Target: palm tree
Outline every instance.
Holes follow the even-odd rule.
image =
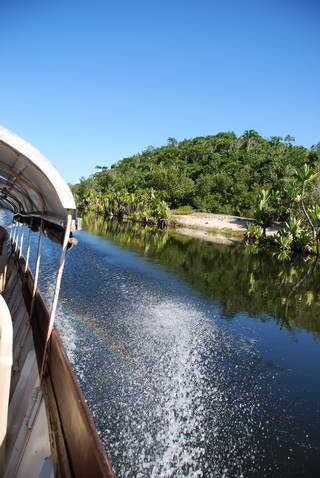
[[[316,240],[317,234],[316,228],[307,210],[305,203],[305,192],[306,186],[310,183],[316,178],[318,174],[313,172],[310,167],[305,163],[301,171],[295,170],[294,174],[298,182],[302,184],[302,191],[300,197],[299,197],[304,215],[312,231],[313,235]]]
[[[258,196],[258,202],[256,210],[255,217],[258,223],[263,229],[263,235],[266,236],[266,228],[272,225],[272,214],[269,206],[271,195],[266,189],[262,189]]]

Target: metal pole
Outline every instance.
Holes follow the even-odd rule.
[[[60,289],[62,276],[65,262],[65,256],[67,249],[70,233],[72,221],[72,216],[69,211],[67,218],[67,222],[65,232],[60,259],[59,267],[57,273],[55,287],[54,292],[50,314],[50,318],[44,350],[41,369],[40,374],[40,381],[41,381],[45,370],[45,366],[47,349],[50,338],[53,328],[54,321],[56,313],[57,306]]]
[[[21,225],[19,221],[17,224],[17,233],[15,239],[15,243],[14,252],[17,252],[18,248],[19,241],[19,237],[20,227]]]
[[[18,251],[19,247],[19,243],[22,233],[22,228],[23,226],[19,221],[18,225],[18,229],[16,243],[16,252]]]
[[[41,256],[42,238],[43,221],[41,217],[41,222],[38,241],[37,251],[36,264],[34,282],[32,294],[32,298],[30,312],[30,320],[33,312],[35,296],[37,288],[39,275],[40,265]]]
[[[31,234],[31,228],[32,222],[31,222],[28,233],[27,251],[26,258],[25,269],[25,273],[28,269],[28,267],[30,254]]]
[[[15,238],[15,251],[17,251],[18,247],[19,239],[20,231],[20,227],[21,225],[18,221],[17,226],[17,230]]]
[[[12,238],[13,240],[13,244],[15,241],[15,239],[17,231],[17,222],[15,223],[14,224],[13,238]]]
[[[19,260],[22,255],[23,240],[24,238],[24,226],[22,225],[21,241],[20,242],[19,258]]]
[[[12,237],[12,242],[13,246],[15,242],[15,239],[17,231],[17,227],[18,223],[14,223],[14,229]]]

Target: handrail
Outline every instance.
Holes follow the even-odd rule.
[[[0,379],[1,383],[0,392],[0,476],[2,476],[4,472],[5,462],[5,446],[7,427],[8,410],[10,389],[11,371],[13,360],[13,327],[10,313],[7,305],[2,295],[0,295]]]
[[[41,385],[46,404],[50,433],[51,447],[55,469],[55,476],[62,477],[73,476],[79,478],[93,477],[98,478],[114,478],[111,462],[104,449],[97,433],[95,425],[81,392],[78,381],[68,359],[57,330],[53,328],[47,352],[47,364]],[[34,297],[34,309],[30,322],[33,333],[34,344],[40,371],[43,361],[46,341],[50,324],[50,315],[44,302],[38,290],[37,290]],[[22,280],[22,290],[26,307],[30,315],[34,279],[30,269],[26,270],[24,257],[19,257],[19,253],[14,253],[18,273]]]

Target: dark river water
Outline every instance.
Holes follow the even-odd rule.
[[[61,295],[58,327],[100,434],[118,477],[195,477],[320,477],[320,293],[319,273],[314,274],[297,289],[292,289],[306,266],[293,265],[279,266],[270,257],[250,256],[239,246],[224,246],[194,240],[167,232],[155,232],[90,222],[85,230],[76,234],[80,244],[68,253]],[[57,247],[46,241],[46,258],[43,264],[40,286],[45,296],[49,298],[52,288],[52,270],[57,257]]]

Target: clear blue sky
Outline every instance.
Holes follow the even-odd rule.
[[[320,0],[180,0],[117,1],[45,0],[12,0],[0,2],[0,123],[33,143],[54,163],[68,181],[76,181],[81,176],[90,174],[97,164],[109,164],[148,146],[163,144],[170,135],[180,139],[197,135],[213,134],[222,130],[233,130],[237,133],[254,128],[266,136],[292,134],[299,143],[309,146],[320,141]]]

